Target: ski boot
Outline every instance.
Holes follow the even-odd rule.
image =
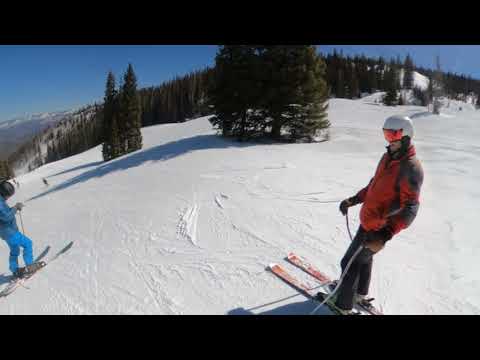
[[[326,303],[327,307],[333,312],[338,315],[360,315],[362,314],[358,311],[353,309],[346,310],[348,309],[343,309],[337,306],[336,303],[337,298],[337,294],[334,294]],[[322,292],[318,292],[315,296],[315,299],[320,302],[322,302],[330,295]],[[332,290],[334,289],[336,285],[333,285],[333,289]]]
[[[326,299],[325,298],[331,294],[335,288],[337,283],[337,279],[325,285],[328,289],[329,291],[327,292],[321,291],[317,293],[314,297],[317,301],[322,302]],[[336,293],[326,302],[330,305],[335,303],[337,298],[337,293]]]
[[[348,310],[343,309],[336,307],[335,306],[335,310],[338,314],[343,315],[360,315],[362,314],[358,311],[352,309]]]
[[[34,274],[37,271],[46,265],[46,263],[42,261],[35,263],[33,263],[24,267],[18,268],[14,273],[14,277],[17,278],[27,278]]]
[[[369,310],[373,308],[372,301],[376,299],[372,298],[369,298],[365,295],[360,294],[356,293],[354,299],[354,303],[355,303]],[[335,280],[328,284],[328,286],[330,291],[333,292],[336,287],[338,283],[338,280]]]
[[[373,304],[372,306],[372,301],[376,299],[372,298],[367,298],[367,295],[364,295],[356,294],[355,298],[355,302],[364,308],[368,310],[370,310],[374,308]]]

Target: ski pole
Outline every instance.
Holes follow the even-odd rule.
[[[351,242],[353,242],[353,238],[350,230],[349,223],[348,210],[347,208],[346,220],[346,224],[349,235]]]
[[[22,233],[26,236],[23,223],[23,219],[21,213],[22,212],[19,212],[19,215],[21,222],[22,229]]]
[[[310,315],[314,315],[318,310],[320,307],[324,305],[327,301],[331,299],[334,294],[336,293],[340,286],[343,280],[351,265],[359,253],[363,250],[364,246],[362,245],[361,245],[350,259],[337,284],[335,288],[329,295],[329,296],[320,303],[310,314]],[[347,209],[346,220],[347,227],[351,241],[353,241],[349,226],[348,211]]]
[[[320,307],[324,305],[328,300],[330,300],[337,291],[339,288],[343,280],[351,265],[357,256],[363,249],[363,245],[357,249],[357,250],[351,258],[346,267],[340,278],[338,283],[335,288],[324,301],[321,302],[310,314],[310,315],[314,315]]]

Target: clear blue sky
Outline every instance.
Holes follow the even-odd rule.
[[[110,46],[106,45],[87,46],[13,46],[0,45],[0,121],[28,113],[67,110],[102,100],[106,77],[109,70],[113,71],[119,81],[129,62],[133,64],[140,87],[155,85],[179,75],[213,64],[217,46],[207,45]],[[331,52],[333,48],[342,49],[345,54],[362,54],[373,56],[382,56],[389,58],[398,54],[403,57],[409,52],[417,64],[427,67],[433,67],[435,55],[440,55],[443,68],[455,72],[468,74],[480,79],[480,46],[394,46],[331,45],[318,47],[323,52]]]
[[[139,87],[157,85],[176,76],[200,69],[213,64],[217,46],[203,45],[186,46],[182,45],[146,46],[111,46],[105,45],[85,46],[12,46],[0,45],[0,121],[28,113],[34,113],[67,110],[102,100],[108,71],[112,70],[116,77],[117,86],[130,61],[136,73]]]

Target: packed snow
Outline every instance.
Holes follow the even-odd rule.
[[[453,108],[438,116],[427,113],[425,107],[415,106],[387,107],[370,101],[335,99],[330,101],[329,117],[332,124],[330,141],[308,144],[261,144],[236,142],[218,137],[206,117],[182,123],[155,126],[142,129],[145,148],[107,163],[102,162],[100,147],[45,166],[17,178],[21,186],[9,203],[24,202],[23,219],[26,234],[33,239],[35,252],[39,253],[49,244],[52,248],[46,260],[70,241],[76,242],[71,250],[36,274],[26,285],[2,300],[1,314],[307,314],[316,306],[264,269],[275,261],[314,287],[316,281],[283,260],[290,250],[307,258],[332,278],[340,275],[339,262],[350,242],[343,217],[338,210],[339,201],[354,194],[368,183],[385,148],[381,128],[385,117],[398,113],[410,115],[414,121],[417,152],[425,173],[419,213],[412,226],[398,235],[375,257],[370,294],[386,314],[480,314],[480,279],[477,265],[480,247],[474,228],[478,221],[480,168],[479,112],[466,107],[461,112]],[[0,287],[6,286],[5,276],[8,272],[8,248],[2,241],[0,256]],[[350,222],[353,232],[358,226],[359,206],[350,210]],[[51,186],[44,185],[42,178],[46,178]]]

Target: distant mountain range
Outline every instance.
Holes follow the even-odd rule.
[[[47,128],[56,124],[66,117],[74,113],[76,110],[67,110],[69,111],[52,112],[33,114],[28,114],[8,120],[0,122],[0,159],[5,159],[17,149],[21,145],[28,140],[41,132]]]

